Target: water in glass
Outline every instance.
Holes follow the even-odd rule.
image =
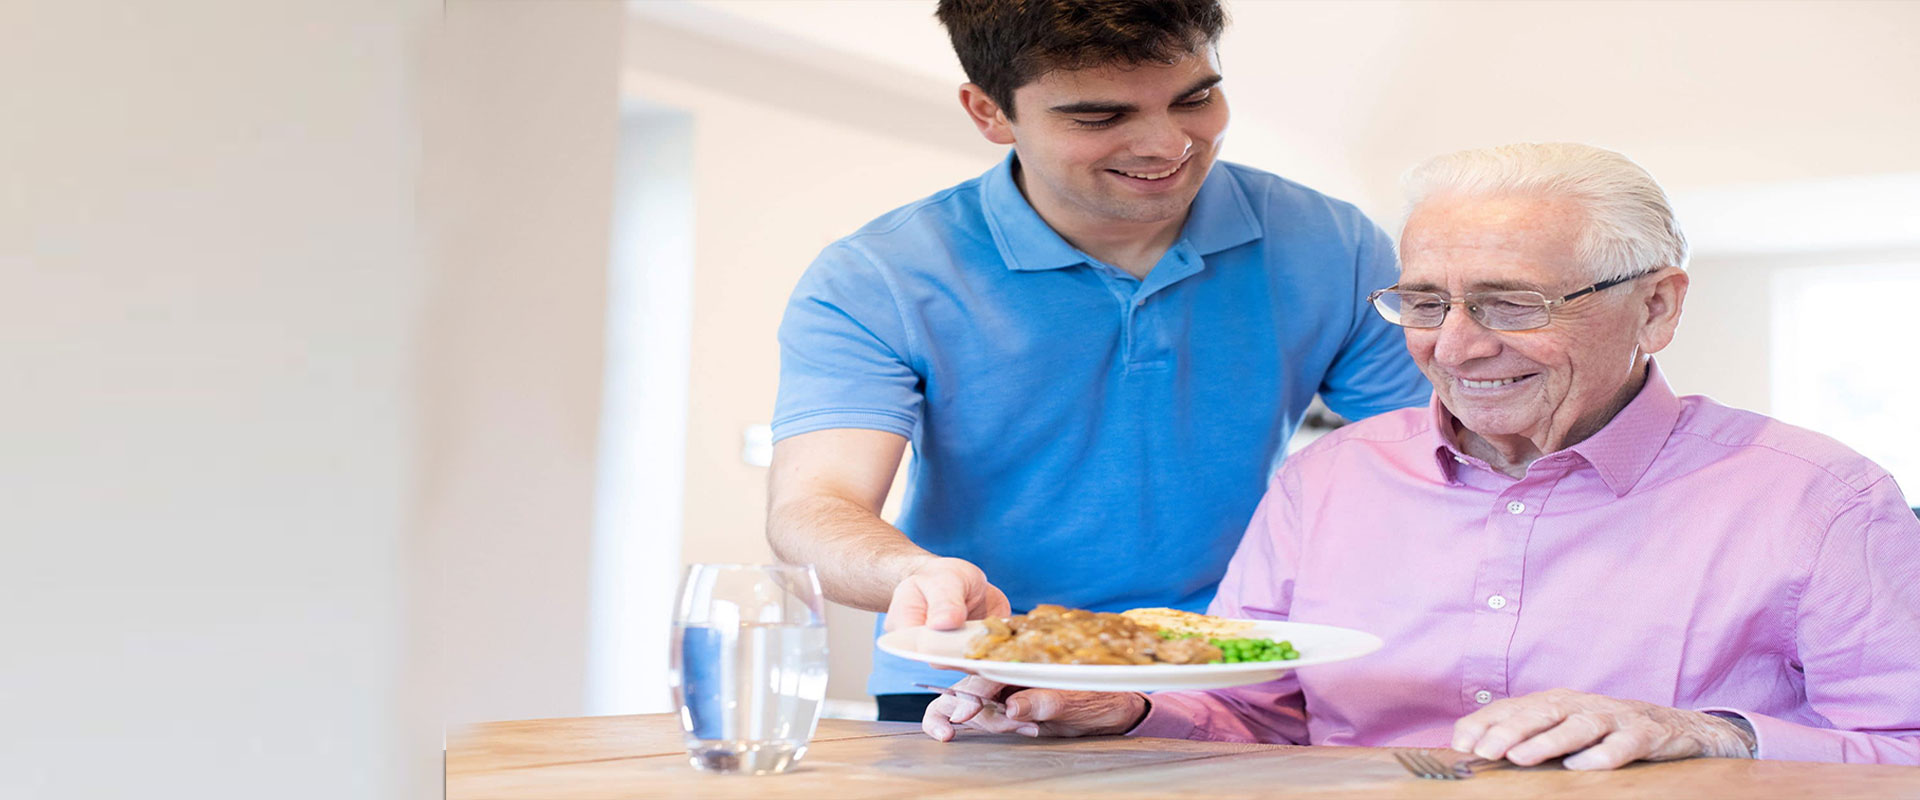
[[[672,639],[672,682],[692,764],[699,769],[725,773],[767,774],[787,771],[799,761],[815,728],[827,681],[827,639],[817,581],[810,568],[724,565],[692,565],[685,580]]]

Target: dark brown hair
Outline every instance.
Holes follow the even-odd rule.
[[[946,28],[968,80],[979,85],[1010,119],[1014,118],[1013,91],[1047,72],[1105,66],[1172,62],[1216,42],[1228,19],[1218,0],[939,0],[936,16]]]

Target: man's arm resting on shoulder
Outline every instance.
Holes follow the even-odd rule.
[[[784,562],[814,564],[828,599],[857,608],[888,612],[888,628],[927,623],[942,628],[958,627],[965,620],[1010,613],[1006,598],[973,563],[938,556],[915,545],[879,515],[905,449],[906,439],[894,433],[855,429],[828,429],[790,437],[775,444],[769,484],[768,540],[776,556]]]

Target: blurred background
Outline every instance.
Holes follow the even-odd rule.
[[[666,711],[666,633],[675,580],[686,561],[764,561],[765,429],[777,381],[776,329],[788,290],[820,248],[883,212],[985,171],[1003,155],[974,132],[955,101],[961,75],[927,0],[185,0],[167,3],[25,1],[0,6],[0,504],[0,797],[102,797],[191,785],[195,796],[436,796],[441,728],[470,721]],[[1679,340],[1660,360],[1676,387],[1823,431],[1876,458],[1920,501],[1920,338],[1907,317],[1920,280],[1920,2],[1269,2],[1234,0],[1221,54],[1233,120],[1224,155],[1354,201],[1391,231],[1399,225],[1398,175],[1440,151],[1526,140],[1578,140],[1626,152],[1666,184],[1694,243],[1693,288]],[[863,715],[870,615],[835,609],[830,714]]]

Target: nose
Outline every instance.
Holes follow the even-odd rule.
[[[1193,140],[1174,118],[1164,116],[1147,126],[1143,126],[1139,137],[1134,140],[1132,149],[1135,156],[1165,160],[1171,162],[1183,159],[1192,146]]]
[[[1463,307],[1454,307],[1447,313],[1437,333],[1434,350],[1434,359],[1443,365],[1451,367],[1460,365],[1475,359],[1490,357],[1498,354],[1501,348],[1498,334],[1473,320]]]

